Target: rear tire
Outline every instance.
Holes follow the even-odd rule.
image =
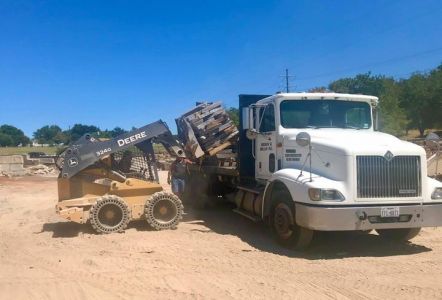
[[[314,231],[300,226],[296,224],[295,215],[295,206],[288,192],[276,192],[273,197],[274,204],[271,211],[270,222],[273,234],[278,243],[287,248],[298,250],[306,249],[310,244],[313,238]]]
[[[175,229],[182,218],[183,212],[183,206],[181,200],[175,195],[170,193],[162,192],[156,192],[150,199],[146,201],[145,208],[145,217],[149,225],[153,228],[157,230],[171,229]]]
[[[89,219],[92,226],[94,230],[98,233],[102,233],[107,234],[115,232],[123,232],[127,226],[130,220],[130,211],[127,204],[120,197],[113,195],[106,195],[99,198],[97,202],[93,205],[90,211],[90,215]]]
[[[381,237],[389,240],[398,241],[408,241],[417,236],[422,228],[402,228],[400,229],[377,229],[376,231]]]

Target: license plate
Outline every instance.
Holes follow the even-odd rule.
[[[381,210],[381,216],[382,218],[387,217],[399,217],[400,213],[400,211],[399,207],[382,207]]]

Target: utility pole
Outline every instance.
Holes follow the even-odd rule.
[[[278,76],[283,78],[281,79],[285,79],[285,87],[285,91],[286,93],[290,93],[290,79],[294,80],[293,79],[296,76],[290,75],[289,74],[289,69],[285,69],[285,75],[282,75]],[[284,83],[281,84],[281,82],[278,88],[278,93],[280,93],[283,88],[284,90],[284,87],[280,86]],[[294,77],[293,78],[289,78],[292,77]],[[294,88],[294,86],[291,87]]]
[[[284,70],[286,71],[285,78],[286,76],[286,92],[289,93],[289,80],[288,69]]]
[[[283,75],[279,76],[285,78],[285,89],[286,93],[289,93],[290,91],[290,79],[292,79],[296,76],[290,75],[289,76],[289,71],[286,67],[285,71],[285,75]],[[293,85],[292,87],[294,87]]]

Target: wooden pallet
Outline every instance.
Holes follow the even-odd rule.
[[[236,143],[239,133],[237,128],[231,120],[228,114],[222,106],[220,101],[212,103],[200,103],[194,108],[184,114],[176,120],[179,136],[184,143],[187,154],[191,157],[198,159],[204,156],[213,156]]]

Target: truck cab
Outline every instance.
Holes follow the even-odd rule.
[[[394,239],[407,240],[418,234],[421,227],[438,226],[442,224],[442,183],[427,176],[426,153],[420,146],[401,140],[391,135],[376,131],[376,109],[379,98],[372,96],[331,93],[280,93],[256,101],[246,95],[240,96],[241,121],[240,152],[240,174],[254,177],[256,184],[263,187],[262,194],[254,198],[256,202],[252,207],[261,206],[253,212],[270,223],[280,242],[298,247],[308,244],[314,230],[332,231],[345,230],[376,230],[382,236]],[[244,188],[235,202],[243,203],[248,194]],[[254,170],[250,170],[253,160]]]

